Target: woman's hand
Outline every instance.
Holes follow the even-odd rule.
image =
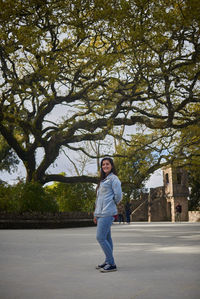
[[[93,219],[93,221],[96,225],[97,224],[97,220],[95,216]]]

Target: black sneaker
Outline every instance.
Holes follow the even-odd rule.
[[[116,265],[111,265],[107,264],[102,268],[99,270],[104,273],[108,272],[112,272],[117,271],[117,269]]]
[[[105,262],[102,264],[100,264],[96,266],[96,269],[100,269],[106,266],[107,264]]]

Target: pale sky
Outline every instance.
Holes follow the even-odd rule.
[[[49,168],[49,172],[54,173],[59,173],[64,172],[68,174],[70,175],[68,176],[75,175],[75,172],[71,171],[72,167],[67,160],[67,158],[63,155],[61,155],[61,156],[56,162],[54,167]],[[20,177],[21,178],[25,178],[26,174],[26,172],[22,164],[20,164],[18,168],[18,171],[12,174],[7,173],[9,172],[1,171],[0,174],[0,179],[10,184],[14,184],[18,182]],[[158,170],[153,174],[152,174],[150,178],[147,182],[145,186],[147,188],[153,188],[161,186],[163,186],[163,183],[162,170]],[[90,164],[88,168],[87,174],[92,174],[95,168],[95,172],[97,167],[93,165],[95,164]]]
[[[53,166],[48,169],[48,173],[58,174],[62,172],[65,172],[67,176],[73,176],[77,174],[73,171],[73,167],[67,158],[62,152],[58,158],[55,162]],[[18,182],[20,178],[25,178],[26,174],[25,169],[21,161],[19,165],[17,172],[10,174],[4,171],[0,173],[0,179],[10,184],[14,184]],[[48,120],[52,121],[56,123],[60,123],[63,117],[67,115],[66,108],[65,106],[58,105],[54,109],[48,116]],[[152,175],[146,184],[146,188],[152,188],[160,186],[163,186],[162,170],[158,170]],[[108,153],[110,150],[110,153],[115,152],[113,140],[107,139],[107,138],[102,142],[106,144],[105,148],[102,147],[101,152],[104,152],[104,149]],[[89,163],[84,174],[89,175],[96,175],[97,169],[95,162],[93,163]],[[125,132],[124,132],[127,137],[136,132],[136,126],[127,126]],[[43,155],[43,151],[39,148],[36,157],[37,164],[39,164],[41,160]],[[69,153],[71,160],[76,161],[78,158],[74,152]]]

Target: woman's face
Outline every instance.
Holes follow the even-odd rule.
[[[112,166],[109,160],[104,160],[102,164],[102,169],[106,175],[106,176],[111,172],[112,168]]]

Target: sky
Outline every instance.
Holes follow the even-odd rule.
[[[65,155],[61,152],[58,158],[52,166],[48,168],[48,173],[52,173],[57,174],[64,172],[68,176],[72,176],[76,175],[73,165],[69,161]],[[26,172],[22,162],[18,165],[18,170],[14,173],[10,174],[5,171],[0,171],[0,180],[4,181],[11,185],[16,183],[22,178],[26,178]],[[145,188],[153,188],[163,186],[163,179],[161,170],[157,170],[154,174],[152,174],[150,178],[146,183]],[[53,112],[49,116],[49,120],[59,124],[61,118],[66,112],[63,107],[56,107]],[[89,175],[95,175],[97,172],[96,162],[94,163],[88,163],[86,168],[84,174]],[[105,147],[101,147],[101,152],[107,151],[107,153],[109,148],[110,153],[115,152],[112,148],[114,145],[112,140],[107,139],[102,142],[105,143]],[[136,126],[131,126],[126,128],[125,134],[127,136],[136,132]],[[36,155],[37,164],[39,164],[42,159],[43,155],[43,150],[39,149]],[[80,155],[78,156],[73,152],[69,152],[70,158],[75,162],[80,159]],[[76,144],[73,145],[76,146]]]
[[[54,173],[59,173],[64,172],[70,176],[75,174],[75,173],[72,169],[72,167],[65,156],[61,154],[60,158],[59,158],[53,166],[49,168],[49,172]],[[10,174],[8,172],[2,171],[0,173],[0,180],[4,181],[11,185],[17,183],[19,180],[19,178],[25,178],[26,174],[26,173],[25,169],[21,163],[20,164],[17,172]],[[163,186],[163,183],[162,170],[158,170],[153,174],[152,174],[150,178],[146,183],[145,187],[148,188],[154,188],[156,187]],[[92,164],[88,164],[88,168],[86,171],[88,175],[91,175],[96,172],[96,165]]]
[[[48,173],[58,174],[62,172],[65,172],[67,176],[72,176],[76,175],[72,165],[64,154],[60,153],[59,157],[54,164],[48,169]],[[26,172],[24,167],[22,163],[20,163],[17,172],[10,174],[8,172],[2,171],[0,173],[0,180],[4,181],[11,185],[17,183],[20,178],[26,178]],[[62,105],[59,105],[54,108],[52,112],[48,114],[47,120],[52,121],[58,124],[62,121],[64,117],[68,116],[69,113],[71,113],[68,108]],[[163,186],[162,170],[159,170],[152,174],[150,178],[146,183],[146,188],[152,188],[156,187]],[[107,151],[107,153],[109,148],[110,153],[115,152],[113,140],[106,139],[102,142],[105,143],[105,147],[101,147],[101,152]],[[84,174],[89,175],[95,175],[97,172],[97,168],[95,163],[89,163]],[[136,126],[127,126],[124,133],[127,137],[128,136],[136,132]],[[42,159],[43,155],[43,150],[39,149],[36,155],[37,164],[39,164]],[[70,157],[73,161],[77,161],[80,156],[78,158],[73,152],[69,153]],[[76,144],[73,145],[76,146]]]

